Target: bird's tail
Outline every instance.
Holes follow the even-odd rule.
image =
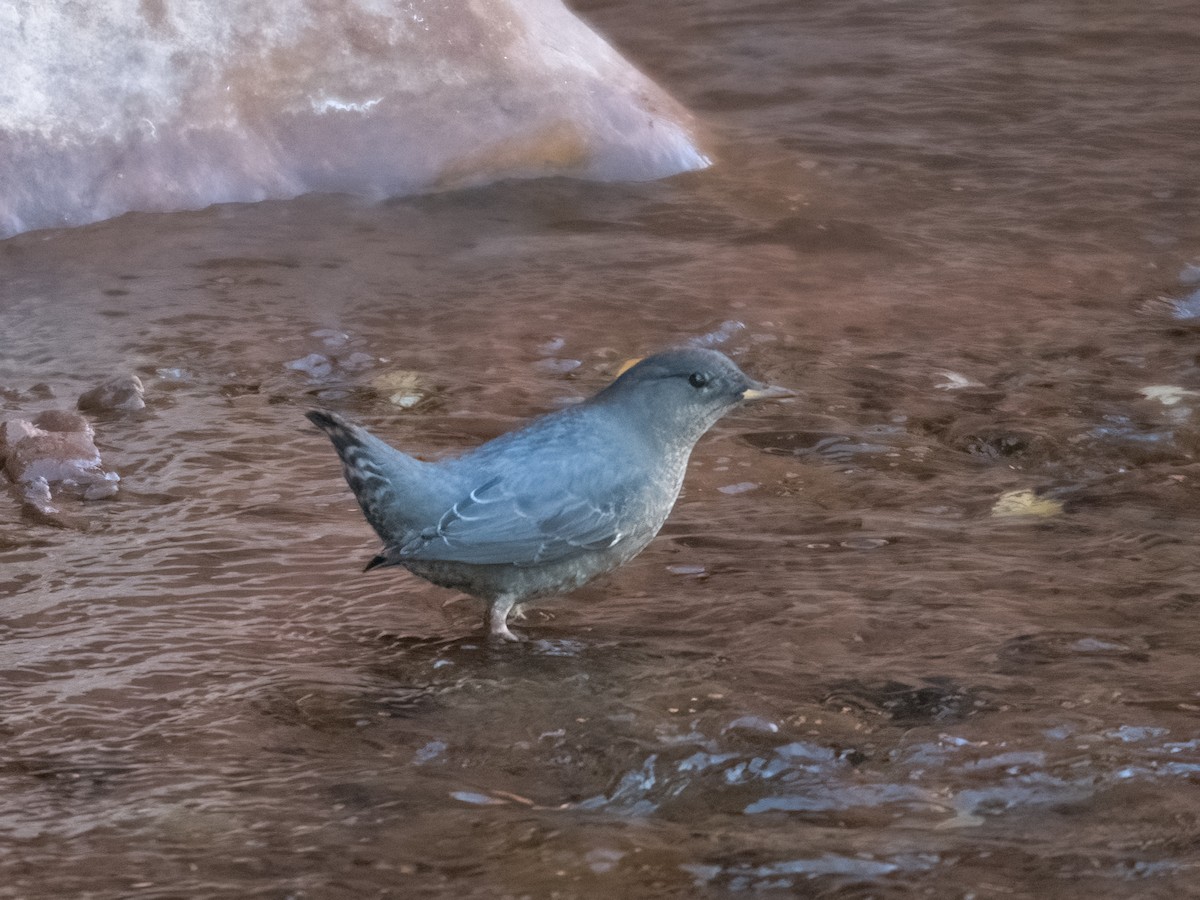
[[[414,479],[415,470],[422,464],[372,435],[365,429],[331,413],[316,410],[306,413],[307,418],[329,437],[342,462],[344,476],[368,521],[387,546],[405,534],[413,526],[404,508],[407,498],[400,495]]]

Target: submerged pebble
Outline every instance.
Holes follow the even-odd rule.
[[[469,791],[454,791],[449,794],[455,800],[472,805],[481,806],[505,805],[508,801],[488,795]]]
[[[697,346],[708,347],[718,347],[727,343],[738,334],[746,329],[746,325],[742,321],[728,320],[721,323],[718,327],[707,333],[693,339],[691,343]]]
[[[717,488],[719,492],[730,495],[734,495],[748,492],[756,489],[761,486],[755,482],[742,482],[728,485]]]
[[[441,757],[445,752],[447,748],[447,744],[443,741],[439,740],[434,740],[427,743],[414,754],[413,761],[413,765],[423,765]]]
[[[1182,298],[1168,298],[1167,303],[1173,318],[1182,321],[1192,321],[1200,319],[1200,289]]]
[[[313,380],[318,381],[325,380],[333,373],[334,367],[333,360],[322,354],[312,353],[304,357],[285,363],[286,368],[303,373]]]
[[[585,856],[585,860],[591,870],[597,874],[603,874],[612,870],[626,854],[624,852],[609,848],[597,848],[588,852]]]
[[[779,727],[776,723],[755,715],[745,715],[737,718],[727,724],[722,730],[722,734],[737,730],[761,732],[773,734],[779,732]]]
[[[548,357],[539,360],[535,363],[535,367],[539,370],[547,373],[565,375],[578,369],[582,365],[582,361],[577,359],[571,359]]]
[[[347,333],[334,329],[318,329],[310,332],[310,336],[318,338],[327,346],[332,348],[336,348],[344,346],[350,342],[350,337]]]
[[[128,374],[114,377],[81,395],[77,402],[77,408],[83,411],[94,412],[123,411],[135,411],[145,408],[143,383],[137,375]]]

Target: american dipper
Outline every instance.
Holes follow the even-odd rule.
[[[345,478],[385,548],[365,568],[399,565],[433,583],[486,600],[485,626],[492,637],[518,641],[506,623],[512,607],[532,599],[567,592],[629,561],[654,539],[677,499],[693,445],[716,421],[742,401],[792,396],[794,392],[752,381],[726,355],[706,348],[667,351],[639,361],[596,395],[577,405],[547,414],[460,456],[430,463],[405,455],[358,426],[328,412],[312,411],[306,416],[329,436],[342,461]]]

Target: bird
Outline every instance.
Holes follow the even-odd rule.
[[[680,493],[692,448],[719,418],[744,402],[796,396],[792,390],[751,380],[727,355],[709,348],[688,347],[664,351],[634,362],[597,394],[577,404],[551,412],[462,454],[431,462],[419,461],[331,411],[310,410],[306,417],[329,437],[341,461],[343,473],[365,517],[384,545],[365,570],[398,565],[427,581],[485,600],[484,626],[491,640],[521,641],[508,627],[508,616],[528,601],[566,593],[630,561],[652,541],[669,515]]]

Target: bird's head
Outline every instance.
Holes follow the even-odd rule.
[[[796,396],[790,389],[765,385],[750,378],[726,355],[711,349],[687,348],[663,352],[638,361],[624,370],[616,380],[595,397],[595,402],[613,406],[651,432],[692,444],[723,415],[742,402]]]

